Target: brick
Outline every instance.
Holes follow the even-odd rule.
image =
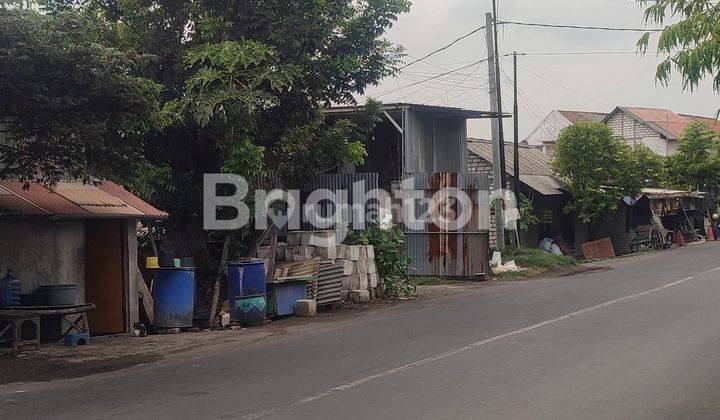
[[[368,259],[375,259],[375,253],[374,246],[372,245],[368,245],[367,248],[367,253]]]
[[[357,303],[368,303],[370,300],[370,291],[368,290],[350,290],[348,296],[350,301]]]
[[[358,285],[357,289],[360,290],[366,290],[369,288],[369,284],[368,275],[366,274],[358,274]]]
[[[294,312],[295,316],[304,317],[315,317],[317,314],[317,305],[316,300],[310,299],[304,299],[302,300],[298,300],[295,304]]]
[[[354,261],[358,261],[360,258],[360,246],[357,245],[347,246],[347,251],[346,258],[351,260]]]

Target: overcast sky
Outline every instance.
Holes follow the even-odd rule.
[[[522,94],[520,113],[520,138],[524,139],[551,110],[558,109],[608,112],[618,105],[669,108],[676,112],[712,116],[720,106],[720,96],[713,92],[710,81],[706,81],[697,92],[683,92],[679,77],[674,77],[669,88],[656,85],[654,75],[658,59],[654,53],[643,57],[633,53],[639,34],[635,33],[505,26],[499,32],[500,53],[625,52],[630,54],[604,55],[561,55],[520,57],[519,84]],[[386,103],[400,101],[486,110],[490,108],[487,92],[487,65],[472,66],[455,74],[413,86],[407,85],[487,57],[484,33],[477,33],[427,60],[431,64],[419,63],[409,67],[398,77],[384,80],[380,86],[369,89],[368,94]],[[491,0],[413,0],[411,11],[401,17],[387,35],[390,40],[404,46],[408,55],[407,61],[421,57],[484,24],[485,14],[491,7]],[[641,10],[634,1],[614,0],[499,0],[499,19],[529,22],[620,27],[644,27]],[[503,80],[503,111],[512,111],[512,89],[509,80]],[[470,136],[489,137],[489,129],[487,123],[470,123]],[[512,67],[511,58],[500,60],[504,71],[511,79]],[[506,131],[506,139],[512,139],[512,131]],[[511,130],[511,123],[506,122],[507,130]],[[658,40],[656,35],[651,46]]]

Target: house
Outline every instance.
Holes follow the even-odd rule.
[[[410,274],[467,277],[488,272],[488,207],[489,181],[485,173],[468,173],[467,119],[494,118],[494,113],[465,109],[404,103],[381,104],[382,117],[366,141],[367,158],[363,166],[343,169],[344,174],[323,174],[313,183],[314,187],[336,188],[341,187],[348,189],[352,179],[347,177],[348,173],[362,179],[376,179],[376,185],[390,193],[399,192],[405,197],[411,196],[430,197],[436,192],[444,188],[455,188],[463,190],[471,197],[473,220],[459,232],[442,230],[427,218],[423,218],[411,227],[403,214],[416,209],[406,208],[394,217],[400,221],[404,229],[406,253],[412,260]],[[358,111],[359,107],[336,107],[326,110],[327,119],[348,118]]]
[[[540,223],[530,228],[527,232],[521,232],[521,240],[526,244],[534,246],[544,237],[561,237],[570,244],[574,241],[575,215],[565,213],[563,209],[568,201],[569,197],[555,177],[554,173],[550,167],[551,157],[535,147],[527,145],[520,145],[519,149],[520,171],[520,180],[519,193],[533,200],[535,215],[540,219]],[[493,164],[492,141],[488,140],[471,138],[468,142],[469,156],[469,172],[485,173],[492,178]],[[514,170],[514,151],[512,145],[508,144],[505,148],[505,157],[508,187],[512,187]],[[495,245],[495,238],[494,223],[490,223],[490,240],[491,246]]]
[[[685,129],[691,123],[697,121],[705,122],[714,130],[720,134],[720,123],[713,118],[682,114],[677,114],[671,110],[654,108],[628,107],[617,107],[604,118],[603,122],[611,128],[614,134],[626,140],[630,145],[635,146],[642,143],[659,155],[666,156],[674,154]]]
[[[554,155],[554,144],[563,129],[577,122],[584,121],[602,121],[607,115],[607,113],[580,111],[553,110],[523,142],[527,144],[541,149],[543,153],[550,155]]]
[[[141,279],[138,267],[137,250],[137,221],[145,219],[165,219],[169,214],[158,210],[113,182],[86,184],[79,182],[60,182],[51,190],[42,185],[11,180],[0,180],[0,270],[12,269],[20,280],[23,294],[32,294],[39,286],[57,284],[74,284],[78,285],[77,302],[95,303],[96,309],[88,314],[91,333],[100,334],[128,332],[139,316],[138,303],[139,299],[137,281]]]

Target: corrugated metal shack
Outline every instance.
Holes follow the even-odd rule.
[[[363,167],[345,169],[350,172],[379,174],[379,186],[389,191],[402,188],[403,195],[412,194],[427,197],[444,188],[455,188],[465,191],[471,198],[470,208],[474,211],[473,221],[463,228],[456,231],[445,230],[427,219],[421,221],[418,226],[403,225],[406,235],[406,252],[413,260],[409,275],[431,275],[455,277],[468,277],[488,272],[488,212],[489,182],[486,174],[468,174],[467,120],[495,117],[491,112],[404,103],[382,104],[383,118],[376,126],[367,144],[368,157]],[[358,107],[339,107],[328,109],[328,119],[347,117],[358,111]],[[455,206],[453,210],[462,210]]]

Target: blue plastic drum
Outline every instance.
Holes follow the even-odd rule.
[[[266,295],[265,276],[265,271],[264,260],[250,260],[246,261],[228,263],[228,299],[244,296]]]
[[[193,323],[193,314],[195,295],[195,268],[161,268],[155,270],[155,274],[152,293],[154,301],[155,326],[161,328],[178,328],[191,327]]]

